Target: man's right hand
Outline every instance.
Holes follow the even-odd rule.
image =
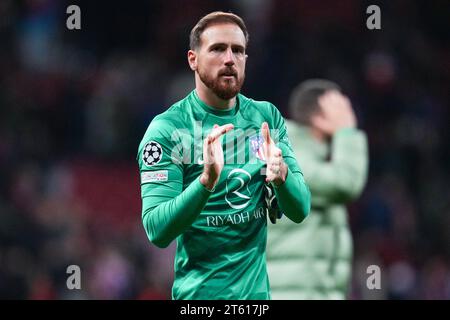
[[[227,124],[222,126],[214,125],[213,129],[209,135],[205,138],[203,146],[203,156],[204,168],[202,173],[200,177],[200,182],[209,190],[213,190],[219,179],[222,170],[224,165],[224,157],[222,145],[222,138],[224,134],[234,128],[233,124]]]
[[[331,136],[337,131],[344,128],[356,128],[356,118],[349,99],[339,91],[335,90],[331,90],[321,96],[318,100],[321,111],[318,115],[314,116],[313,123],[315,126],[323,132]]]

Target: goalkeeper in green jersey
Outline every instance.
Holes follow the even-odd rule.
[[[189,65],[195,74],[195,89],[187,96],[153,119],[140,143],[137,158],[139,164],[142,202],[142,221],[150,242],[163,249],[176,239],[177,247],[174,266],[175,274],[172,292],[172,299],[270,299],[270,290],[266,267],[266,257],[267,213],[271,204],[267,199],[267,189],[275,196],[270,200],[275,201],[285,216],[298,224],[308,215],[310,208],[310,193],[290,145],[283,118],[275,106],[268,102],[251,100],[239,93],[244,81],[247,56],[248,33],[242,18],[230,13],[214,12],[203,17],[192,30],[190,36],[190,49],[187,55]]]

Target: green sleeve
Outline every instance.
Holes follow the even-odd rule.
[[[192,224],[203,209],[206,204],[211,193],[199,181],[197,177],[185,190],[169,200],[164,197],[152,197],[152,192],[151,188],[147,195],[143,200],[143,209],[142,216],[143,224],[150,241],[159,247],[163,248],[168,246],[172,240],[173,240]],[[160,192],[165,192],[164,188],[161,189]]]
[[[166,247],[187,228],[193,223],[206,204],[211,193],[200,183],[198,178],[183,190],[183,168],[180,145],[179,141],[172,141],[170,126],[163,122],[155,121],[149,127],[139,147],[137,159],[140,171],[142,206],[142,222],[147,235],[150,241],[159,247]],[[151,162],[146,156],[147,148],[154,147],[159,157],[154,157]]]
[[[288,171],[286,181],[278,187],[274,187],[275,192],[280,208],[286,216],[294,222],[299,223],[307,217],[310,211],[311,203],[311,194],[303,176],[302,171],[296,159],[289,140],[285,123],[283,118],[277,109],[273,106],[273,125],[276,130],[278,141],[278,147],[282,150],[283,158],[288,167]]]
[[[318,161],[308,157],[306,152],[302,161],[302,165],[305,170],[306,179],[313,195],[313,206],[321,207],[326,206],[331,203],[345,203],[358,197],[362,191],[367,179],[368,169],[368,151],[366,135],[360,130],[354,129],[342,129],[334,134],[331,147],[331,161]]]

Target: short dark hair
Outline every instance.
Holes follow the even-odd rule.
[[[213,24],[222,23],[231,23],[235,24],[243,31],[245,38],[245,45],[247,46],[249,40],[249,36],[248,31],[242,18],[237,15],[232,13],[228,13],[220,11],[216,11],[206,15],[200,19],[191,31],[190,36],[190,49],[193,50],[197,49],[200,45],[201,39],[200,40],[201,35],[207,27]]]
[[[310,79],[301,83],[292,91],[289,102],[289,112],[292,119],[304,125],[309,125],[313,114],[319,111],[318,99],[326,92],[330,90],[342,91],[339,85],[331,81],[323,79]]]

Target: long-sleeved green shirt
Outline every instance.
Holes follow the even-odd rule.
[[[275,107],[267,102],[258,102],[238,94],[236,105],[229,110],[222,111],[212,108],[201,101],[194,90],[189,95],[155,118],[151,123],[140,144],[137,158],[141,174],[142,221],[149,240],[159,247],[166,247],[176,238],[177,244],[175,263],[175,276],[172,293],[173,299],[269,299],[270,295],[265,258],[267,220],[264,199],[264,176],[261,169],[266,166],[261,150],[263,140],[260,134],[261,124],[266,121],[271,129],[271,135],[282,151],[284,160],[288,166],[288,174],[285,183],[275,189],[277,199],[286,216],[298,223],[308,215],[310,207],[310,193],[291,149],[283,118]],[[214,191],[209,191],[198,181],[203,168],[202,157],[203,140],[215,124],[222,125],[232,122],[234,129],[223,136],[224,167]]]

